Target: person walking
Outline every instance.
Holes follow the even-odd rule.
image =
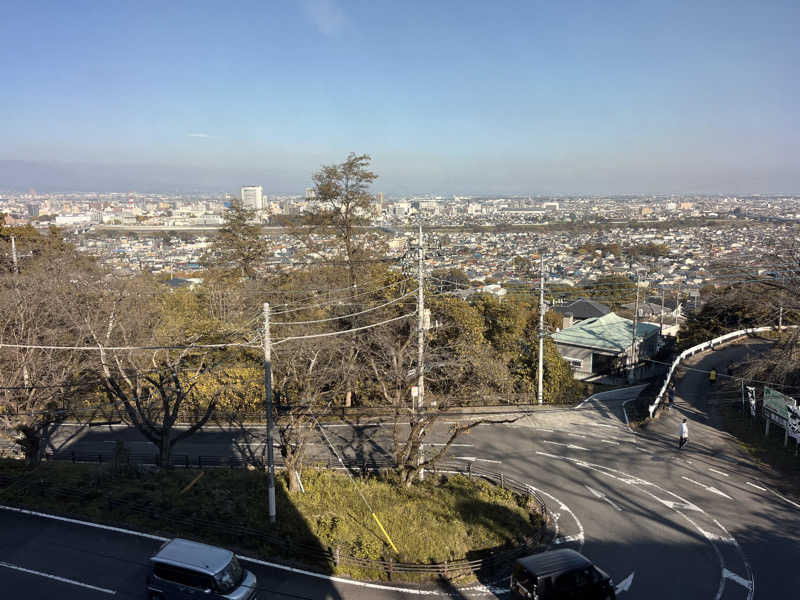
[[[687,443],[688,439],[688,429],[687,420],[685,417],[680,425],[680,429],[679,450]]]

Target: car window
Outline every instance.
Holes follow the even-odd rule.
[[[164,564],[154,563],[154,574],[160,578],[181,585],[203,589],[211,588],[211,581],[209,577],[191,570]]]
[[[235,555],[229,564],[221,571],[214,576],[218,590],[223,594],[229,593],[236,589],[243,577],[243,570]]]

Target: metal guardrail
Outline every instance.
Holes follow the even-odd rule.
[[[685,359],[697,353],[721,344],[754,334],[770,331],[777,331],[776,326],[764,326],[762,327],[752,328],[734,331],[694,346],[684,351],[675,359],[671,365],[661,389],[655,399],[654,403],[648,406],[649,415],[652,419],[655,410],[662,401],[667,389],[667,387],[675,371]],[[783,329],[797,329],[797,325],[783,326]]]
[[[330,569],[342,565],[354,566],[376,575],[391,578],[394,573],[415,574],[428,581],[441,577],[453,579],[472,574],[500,574],[510,569],[513,558],[533,552],[542,544],[546,531],[538,538],[527,539],[515,547],[488,549],[475,559],[462,559],[440,563],[406,563],[394,561],[391,557],[380,560],[359,558],[348,554],[339,546],[332,548],[313,544],[294,542],[290,539],[240,524],[215,522],[165,511],[163,506],[137,504],[131,501],[106,497],[105,501],[109,509],[123,510],[128,514],[157,518],[169,523],[177,530],[190,531],[202,531],[234,540],[248,540],[268,549],[272,559]],[[472,463],[446,462],[428,470],[429,474],[460,474],[485,480],[528,498],[530,511],[541,518],[547,527],[549,520],[547,505],[531,486],[508,476],[476,467]],[[14,479],[0,476],[0,495],[5,487],[22,487],[28,493],[74,500],[84,500],[104,496],[100,490],[83,488],[79,489],[55,486],[40,478]],[[212,466],[236,468],[247,467],[247,461],[237,457],[208,457],[199,457],[201,467]],[[101,453],[89,461],[90,456],[74,454],[75,462],[109,462],[113,457]],[[140,464],[153,464],[149,459],[158,458],[151,455],[130,455],[133,463]],[[174,456],[176,466],[190,466],[186,455]],[[353,459],[346,463],[347,468],[362,470],[364,465]],[[381,465],[374,465],[376,470],[391,468],[390,462],[386,461]],[[74,458],[66,455],[51,457],[57,460]]]

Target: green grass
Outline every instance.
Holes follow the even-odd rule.
[[[110,466],[47,463],[34,470],[26,470],[21,462],[4,458],[0,462],[0,502],[159,534],[202,540],[266,558],[276,558],[350,576],[378,579],[387,577],[384,572],[343,563],[334,568],[321,552],[338,547],[342,556],[419,563],[437,563],[475,557],[485,550],[510,546],[541,537],[545,524],[528,508],[528,499],[486,482],[459,475],[446,476],[429,475],[425,481],[408,488],[396,485],[391,477],[356,479],[354,484],[344,475],[331,471],[308,469],[303,473],[304,494],[288,495],[284,474],[278,474],[276,496],[278,523],[271,527],[267,516],[265,475],[259,471],[210,469],[190,490],[180,493],[201,471],[197,470],[114,469]],[[229,530],[233,524],[287,539],[290,547],[267,542],[262,538]],[[354,486],[362,492],[397,547],[395,555]],[[56,487],[79,491],[79,495],[59,494]],[[180,523],[184,517],[193,517],[194,523]],[[411,573],[405,580],[420,580]]]

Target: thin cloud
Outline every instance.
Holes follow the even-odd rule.
[[[201,138],[211,138],[212,136],[206,133],[191,133],[187,135],[190,137]]]
[[[333,36],[337,35],[343,31],[347,23],[346,17],[341,9],[334,0],[305,0],[303,3],[303,8],[308,18],[320,33],[327,36]]]

